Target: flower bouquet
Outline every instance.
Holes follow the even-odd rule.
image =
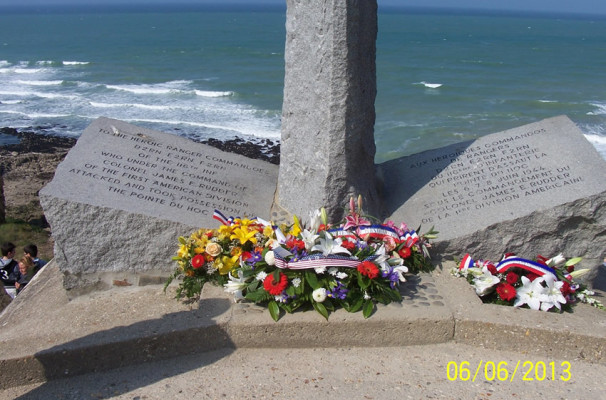
[[[421,236],[403,224],[398,227],[391,221],[381,224],[371,222],[371,218],[362,215],[361,199],[356,203],[352,198],[349,204],[349,213],[341,224],[334,226],[328,225],[325,209],[310,213],[309,222],[305,225],[295,216],[292,224],[277,226],[261,219],[227,218],[215,210],[215,217],[223,224],[216,230],[197,230],[189,237],[179,237],[180,247],[174,259],[178,265],[166,284],[165,288],[176,278],[183,278],[177,289],[177,297],[198,298],[204,284],[208,282],[222,286],[233,295],[235,301],[246,300],[267,306],[272,318],[278,321],[281,310],[290,313],[298,309],[314,309],[328,320],[329,312],[341,307],[352,313],[361,310],[366,319],[372,314],[376,302],[384,304],[401,300],[398,284],[405,281],[406,272],[430,271],[432,267],[429,257],[429,239],[436,238],[433,229]]]
[[[577,257],[567,260],[561,254],[550,259],[539,255],[535,261],[516,257],[513,253],[507,253],[497,265],[487,260],[474,261],[469,254],[465,255],[458,267],[451,271],[453,275],[466,278],[473,287],[484,303],[489,303],[529,308],[534,310],[551,311],[570,311],[572,305],[576,302],[584,302],[604,310],[604,305],[592,297],[595,293],[589,290],[585,286],[573,280],[583,275],[589,270],[585,269],[575,271],[575,267],[582,259]]]

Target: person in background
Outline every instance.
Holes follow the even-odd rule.
[[[34,244],[29,244],[25,246],[24,245],[23,251],[24,255],[26,255],[30,256],[34,264],[33,274],[35,275],[42,267],[47,264],[47,262],[41,259],[37,258],[38,249],[36,245]]]
[[[15,277],[15,269],[18,268],[18,263],[13,258],[16,253],[15,251],[16,247],[13,243],[9,242],[5,242],[0,246],[0,250],[2,254],[2,258],[0,260],[0,279],[5,286],[13,286],[16,280]]]
[[[22,259],[18,263],[18,267],[15,273],[15,278],[16,280],[15,285],[16,289],[16,293],[19,294],[29,282],[35,273],[34,270],[34,262],[32,258],[28,255],[24,255]]]

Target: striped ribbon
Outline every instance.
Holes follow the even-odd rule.
[[[471,257],[469,253],[467,253],[463,258],[460,263],[459,268],[459,270],[463,271],[468,269],[469,268],[473,267],[475,262],[474,261]]]
[[[519,258],[511,257],[505,259],[499,263],[496,267],[498,273],[503,273],[512,268],[520,268],[535,274],[539,276],[543,276],[546,274],[554,275],[552,276],[557,279],[557,276],[554,270],[546,265],[542,264],[530,260]]]
[[[303,257],[297,261],[288,261],[276,253],[275,262],[276,267],[283,269],[301,270],[322,267],[338,267],[355,268],[363,262],[355,258],[336,255],[311,255]],[[377,256],[371,256],[363,261],[373,261]]]

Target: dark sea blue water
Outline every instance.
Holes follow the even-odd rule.
[[[188,137],[205,138],[257,137],[279,139],[284,69],[285,9],[193,9],[165,8],[153,10],[117,9],[43,10],[16,13],[0,9],[0,125],[76,137],[94,118],[105,116]],[[375,129],[378,162],[472,138],[567,113],[606,158],[606,20],[565,16],[460,14],[380,9],[377,48],[378,95],[376,101],[377,118]]]

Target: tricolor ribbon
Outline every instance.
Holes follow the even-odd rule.
[[[464,271],[468,269],[469,268],[473,267],[475,262],[474,261],[471,257],[470,254],[466,254],[461,261],[459,266],[459,270]]]
[[[397,233],[397,232],[386,226],[382,225],[373,225],[369,226],[362,226],[358,227],[358,236],[363,237],[369,236],[373,238],[377,238],[382,240],[385,237],[389,236],[395,239],[401,239]]]
[[[535,262],[530,260],[519,258],[513,257],[509,257],[500,262],[496,267],[498,273],[504,273],[508,270],[512,268],[520,268],[535,274],[539,276],[543,276],[546,274],[554,275],[552,276],[557,279],[556,272],[551,268],[546,265]]]
[[[217,220],[222,224],[227,226],[231,226],[233,223],[234,219],[235,218],[231,216],[228,218],[218,210],[214,210],[213,217],[213,219]]]

